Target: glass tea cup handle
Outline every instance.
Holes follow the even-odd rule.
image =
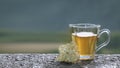
[[[106,33],[107,37],[108,37],[107,40],[98,46],[97,45],[96,52],[98,51],[105,46],[107,46],[110,41],[110,30],[108,29],[104,29],[100,30],[100,32],[98,36],[99,39],[101,35],[105,33]]]

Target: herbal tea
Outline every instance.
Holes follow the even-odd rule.
[[[93,59],[94,57],[93,58],[95,51],[95,47],[97,39],[97,35],[91,32],[80,32],[75,34],[77,35],[73,37],[76,37],[74,38],[78,49],[79,55],[80,53],[80,58],[84,59],[85,56],[85,60],[87,57],[89,59]]]

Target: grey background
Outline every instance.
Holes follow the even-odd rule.
[[[44,32],[51,31],[66,31],[68,28],[68,24],[71,23],[82,23],[86,22],[89,23],[93,23],[102,25],[103,28],[107,28],[111,30],[112,31],[119,31],[120,27],[119,28],[120,24],[120,0],[0,0],[0,29],[5,30],[23,31],[46,31]]]

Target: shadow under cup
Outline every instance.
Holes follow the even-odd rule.
[[[94,58],[96,51],[97,51],[108,44],[110,40],[110,36],[109,35],[110,31],[108,29],[100,30],[100,25],[91,24],[85,23],[81,24],[70,24],[69,26],[71,31],[72,41],[73,42],[75,42],[77,47],[78,52],[80,56],[80,58],[78,59],[83,60],[90,60],[94,59]],[[97,47],[96,46],[96,45],[98,38],[104,33],[106,33],[108,35],[108,39],[103,43]]]

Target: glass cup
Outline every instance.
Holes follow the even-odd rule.
[[[110,41],[110,30],[108,29],[100,29],[101,25],[92,24],[86,23],[81,23],[79,24],[69,24],[71,34],[72,38],[72,42],[75,42],[77,47],[78,52],[80,56],[80,58],[78,59],[83,60],[90,60],[94,59],[95,55],[95,53],[105,46],[107,46]],[[105,40],[102,44],[101,44],[97,46],[96,45],[97,41],[98,41],[102,34],[106,34],[107,36],[106,42]]]

